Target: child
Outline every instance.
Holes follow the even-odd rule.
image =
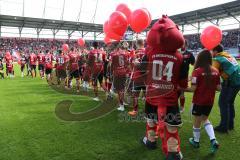
[[[208,117],[212,109],[216,90],[219,89],[220,91],[220,76],[218,72],[215,68],[212,67],[212,58],[211,54],[208,50],[204,50],[199,53],[192,75],[192,84],[191,88],[186,89],[189,91],[193,91],[194,93],[192,103],[193,101],[193,105],[192,114],[194,116],[193,129],[193,138],[189,139],[190,144],[195,148],[199,148],[201,124],[203,124],[206,131],[210,139],[211,145],[211,153],[215,153],[219,147],[219,145],[216,139],[213,127],[211,123],[208,119]]]
[[[0,73],[1,79],[4,79],[4,72],[3,69],[4,71],[4,67],[2,61],[3,60],[0,60]]]

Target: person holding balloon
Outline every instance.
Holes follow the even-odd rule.
[[[234,129],[234,121],[235,115],[234,102],[238,92],[239,92],[240,88],[240,68],[238,63],[236,59],[231,55],[225,51],[224,50],[223,46],[220,44],[222,40],[222,31],[216,26],[207,26],[203,31],[200,38],[202,45],[207,49],[212,51],[213,61],[213,65],[220,73],[220,75],[222,79],[221,89],[219,97],[219,104],[220,110],[221,120],[218,126],[214,128],[215,130],[216,131],[222,133],[227,133],[230,129],[230,131]]]

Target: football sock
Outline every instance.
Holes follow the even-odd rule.
[[[186,97],[182,96],[180,98],[180,106],[183,107],[184,107],[185,103],[185,98]]]
[[[200,140],[200,134],[201,128],[197,128],[193,127],[193,137],[195,142],[199,142]]]
[[[204,125],[205,130],[208,135],[210,139],[211,140],[212,140],[216,139],[213,127],[209,120],[207,121],[206,122]]]

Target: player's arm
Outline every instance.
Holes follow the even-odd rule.
[[[185,88],[187,89],[183,89],[187,92],[194,92],[196,90],[198,82],[198,74],[197,70],[194,70],[192,74],[191,85],[192,86]]]
[[[225,73],[225,72],[221,70],[221,65],[218,61],[213,59],[212,66],[216,69],[217,69],[220,74],[221,77],[225,80],[227,80],[229,76],[229,75]]]

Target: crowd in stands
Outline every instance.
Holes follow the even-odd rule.
[[[223,31],[223,38],[222,43],[225,48],[239,48],[240,51],[240,30],[235,30],[237,29],[233,30]],[[192,35],[186,35],[184,36],[187,40],[189,43],[189,49],[193,50],[197,50],[201,48],[202,48],[202,46],[200,42],[200,34],[194,34]]]
[[[63,44],[65,43],[69,44],[70,47],[74,47],[77,48],[78,46],[76,40],[69,40],[49,39],[45,39],[25,38],[8,38],[4,37],[6,38],[0,38],[0,55],[2,51],[3,52],[15,50],[16,51],[22,50],[23,51],[29,50],[29,51],[50,50],[55,50],[61,49]],[[240,51],[240,31],[238,30],[229,30],[227,31],[223,31],[223,39],[222,43],[225,48],[238,48]],[[202,46],[200,42],[200,34],[195,34],[191,35],[184,35],[187,40],[189,44],[188,48],[191,50],[198,50],[202,48]],[[86,48],[87,46],[88,50],[92,43],[92,41],[86,41]],[[102,46],[105,44],[101,41],[100,46]]]

